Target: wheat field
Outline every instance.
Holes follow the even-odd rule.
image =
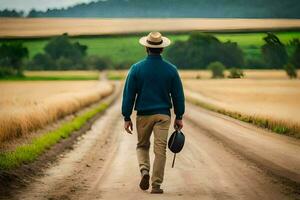
[[[0,142],[23,135],[38,129],[67,115],[74,113],[84,107],[96,102],[112,93],[114,86],[107,82],[91,81],[24,81],[17,82],[0,82]]]
[[[198,99],[202,101],[228,110],[237,112],[248,115],[257,116],[268,119],[272,119],[280,121],[284,121],[299,124],[300,126],[300,80],[294,80],[274,79],[270,80],[260,79],[233,79],[205,80],[185,79],[184,84],[186,96]]]
[[[119,18],[111,19],[101,19],[57,18],[2,18],[0,21],[0,37],[45,37],[49,36],[60,35],[67,32],[70,35],[105,35],[131,33],[145,32],[154,30],[161,31],[187,31],[198,30],[202,31],[239,30],[259,30],[287,28],[293,28],[300,27],[300,20],[294,19],[203,19],[189,18],[185,19],[181,18],[165,19],[167,18],[159,19],[160,18],[152,19],[117,19]]]
[[[243,70],[244,74],[244,79],[257,79],[266,80],[279,79],[283,79],[288,80],[289,78],[284,70]],[[206,70],[180,70],[179,72],[182,79],[210,79],[211,77],[212,76],[210,71]],[[227,77],[229,75],[229,71],[228,70],[223,74]],[[300,70],[298,70],[298,77],[300,77]]]
[[[63,77],[67,76],[78,77],[92,77],[96,76],[99,77],[100,72],[98,71],[88,70],[90,71],[84,70],[69,70],[67,71],[25,71],[24,74],[25,76],[34,77],[38,76],[39,77],[49,77],[47,76],[56,77]]]
[[[289,78],[284,70],[243,70],[244,74],[244,79],[267,80],[277,79],[284,80],[288,80]],[[208,70],[179,70],[180,77],[183,79],[211,79],[211,72]],[[112,71],[108,71],[108,74],[114,77],[125,78],[128,72],[128,70],[110,70]],[[225,74],[226,78],[229,74],[229,71],[225,71]],[[298,77],[300,77],[300,69],[296,72],[298,73]]]

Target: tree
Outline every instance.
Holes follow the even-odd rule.
[[[231,42],[230,40],[222,44],[221,46],[222,46],[220,50],[221,51],[219,55],[220,59],[219,59],[225,66],[230,67],[241,67],[245,65],[244,59],[243,52],[236,42]]]
[[[55,70],[83,69],[86,69],[85,57],[86,57],[87,46],[83,45],[78,42],[72,43],[67,34],[62,35],[51,39],[44,49],[45,53],[38,54],[33,58],[28,67],[32,69]]]
[[[271,33],[267,33],[267,36],[263,38],[266,43],[262,46],[262,53],[265,61],[267,65],[271,68],[275,68],[279,69],[283,67],[287,62],[288,60],[288,55],[285,46],[279,39],[275,34]]]
[[[48,54],[54,59],[56,60],[62,57],[68,58],[74,61],[75,62],[81,60],[86,54],[87,46],[81,44],[77,42],[73,44],[71,42],[67,34],[62,34],[64,35],[60,36],[54,38],[46,45],[44,51]]]
[[[294,66],[290,63],[286,65],[285,64],[284,68],[286,72],[289,77],[289,78],[294,79],[292,78],[297,78],[297,71]]]
[[[5,67],[12,67],[12,68],[16,75],[21,76],[23,75],[22,64],[23,66],[23,59],[27,57],[28,57],[28,49],[25,47],[24,47],[22,43],[17,43],[5,44],[5,43],[0,46],[0,66]]]
[[[300,69],[300,40],[297,38],[298,39],[294,39],[292,42],[292,44],[295,48],[293,53],[291,57],[291,61],[294,66],[299,69]]]
[[[212,74],[212,78],[224,78],[224,74],[225,66],[220,62],[213,62],[208,65],[207,69],[211,70]]]

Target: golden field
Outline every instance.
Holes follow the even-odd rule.
[[[184,84],[186,96],[192,98],[200,100],[202,102],[210,104],[227,110],[249,115],[291,123],[300,124],[300,80],[295,80],[273,79],[268,80],[264,79],[220,79],[214,80],[212,79],[206,80],[184,79]],[[261,73],[259,77],[263,76]]]
[[[102,81],[103,82],[95,81],[18,81],[16,82],[0,82],[0,142],[9,139],[23,135],[40,128],[54,121],[79,110],[84,107],[96,102],[112,93],[113,87],[110,83]]]
[[[300,27],[300,20],[294,19],[200,19],[192,18],[184,19],[180,18],[168,19],[117,19],[94,19],[62,18],[2,18],[0,21],[0,37],[42,37],[60,35],[67,32],[70,35],[105,35],[144,32],[153,30],[162,31],[185,31],[198,30],[202,31],[231,30],[260,30],[284,28],[291,28]]]

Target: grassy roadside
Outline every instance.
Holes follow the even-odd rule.
[[[107,75],[107,79],[110,80],[124,80],[125,78],[123,75],[111,72],[110,71]]]
[[[231,111],[212,105],[196,99],[187,97],[187,100],[195,105],[199,106],[208,110],[222,114],[239,120],[245,122],[252,124],[258,127],[267,129],[279,134],[285,135],[296,138],[296,139],[300,139],[300,128],[298,125],[289,123],[285,121],[275,120],[265,118],[257,116],[248,115],[237,112]]]
[[[10,152],[0,153],[0,170],[6,170],[13,169],[19,166],[23,163],[30,162],[34,160],[47,149],[48,149],[55,144],[61,140],[61,139],[66,138],[71,135],[74,131],[79,130],[87,121],[93,117],[98,113],[102,112],[109,106],[108,103],[102,103],[95,108],[86,112],[81,115],[77,116],[72,120],[61,125],[60,127],[53,131],[46,133],[41,136],[34,139],[28,144],[21,146],[17,147],[14,151]]]

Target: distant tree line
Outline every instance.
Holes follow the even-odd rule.
[[[300,5],[298,0],[286,0],[282,1],[266,0],[253,0],[249,1],[241,0],[184,0],[186,1],[178,0],[151,0],[153,1],[145,0],[99,0],[86,3],[82,3],[66,8],[54,9],[48,9],[45,11],[41,11],[33,9],[28,13],[27,17],[102,17],[100,18],[107,17],[111,18],[118,17],[136,18],[139,17],[160,18],[164,17],[169,18],[191,17],[196,18],[296,18],[300,19]]]
[[[118,17],[134,17],[132,18],[141,17],[160,18],[164,17],[171,18],[187,17],[200,18],[300,18],[300,5],[297,0],[286,0],[282,1],[266,0],[253,0],[249,1],[241,0],[184,0],[186,1],[178,0],[129,0],[100,0],[96,1],[93,1],[89,3],[81,3],[67,8],[55,9],[48,9],[45,11],[41,11],[32,9],[29,13],[28,17],[99,17],[107,17],[111,18]]]
[[[0,10],[0,17],[22,17],[24,16],[24,12],[22,11],[17,11],[13,9],[12,10],[6,9],[2,10]]]

